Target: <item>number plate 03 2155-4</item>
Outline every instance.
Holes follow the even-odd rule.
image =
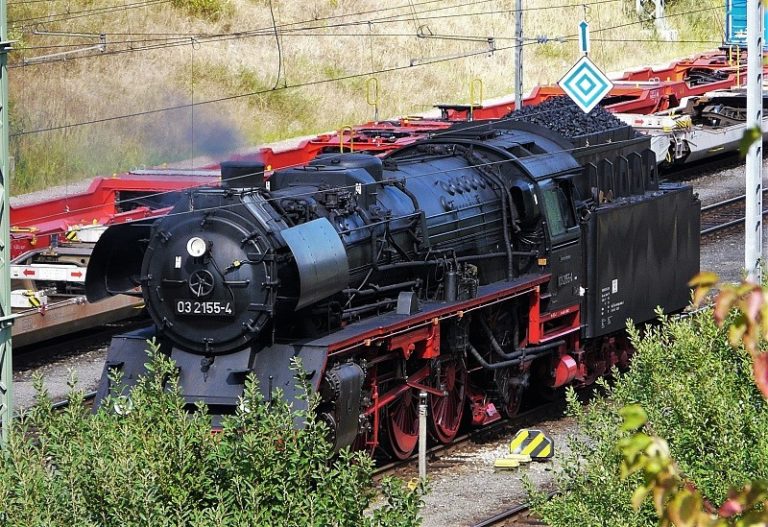
[[[226,317],[235,315],[231,302],[213,301],[201,301],[179,300],[174,303],[174,311],[179,315],[202,316],[221,316]]]

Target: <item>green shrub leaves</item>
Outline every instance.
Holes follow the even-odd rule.
[[[69,407],[62,413],[53,412],[45,392],[40,391],[39,404],[14,426],[8,448],[0,453],[0,525],[5,527],[52,526],[201,526],[324,526],[411,527],[419,524],[418,514],[424,489],[410,490],[394,480],[382,483],[384,504],[367,513],[377,495],[372,485],[372,460],[364,454],[344,450],[334,459],[325,424],[310,411],[300,414],[307,427],[296,431],[293,425],[297,413],[277,395],[267,404],[254,382],[250,382],[236,414],[223,420],[221,431],[212,434],[210,417],[203,410],[189,415],[178,389],[173,363],[154,348],[150,355],[151,372],[133,390],[130,398],[112,397],[91,417],[80,392],[72,391]],[[309,394],[311,409],[316,401]]]
[[[637,351],[630,373],[617,376],[613,386],[601,385],[608,395],[592,402],[587,409],[581,408],[574,394],[570,396],[572,412],[579,421],[583,436],[573,440],[574,455],[566,461],[558,476],[558,486],[571,490],[550,501],[534,493],[538,512],[549,525],[645,526],[658,524],[654,500],[644,499],[649,493],[656,501],[666,498],[647,478],[663,472],[666,460],[675,459],[677,473],[683,481],[695,485],[695,492],[681,492],[674,510],[682,516],[673,520],[682,525],[690,523],[688,512],[697,506],[697,493],[716,508],[729,500],[731,487],[739,488],[754,480],[768,479],[768,407],[753,379],[751,354],[743,348],[732,348],[728,333],[729,321],[719,328],[710,310],[704,310],[686,319],[672,320],[662,317],[661,325],[647,330],[641,337],[633,327],[629,331]]]

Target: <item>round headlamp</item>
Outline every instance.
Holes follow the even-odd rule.
[[[198,237],[193,237],[188,240],[186,245],[186,249],[189,255],[196,258],[203,256],[207,250],[207,244],[202,238]]]

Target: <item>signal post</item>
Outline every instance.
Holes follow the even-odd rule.
[[[9,196],[10,165],[9,158],[8,101],[8,79],[7,56],[11,44],[8,39],[7,8],[6,0],[0,0],[0,420],[3,424],[0,436],[0,447],[7,442],[10,424],[13,413],[13,386],[11,328],[13,319],[10,300],[10,269]]]

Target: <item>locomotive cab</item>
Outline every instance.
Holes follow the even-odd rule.
[[[583,264],[583,249],[580,243],[581,228],[577,221],[576,203],[574,199],[574,190],[571,176],[565,176],[540,182],[539,189],[543,204],[543,208],[549,243],[549,254],[544,258],[548,260],[545,264],[553,275],[549,288],[550,300],[550,307],[555,308],[579,303]]]

